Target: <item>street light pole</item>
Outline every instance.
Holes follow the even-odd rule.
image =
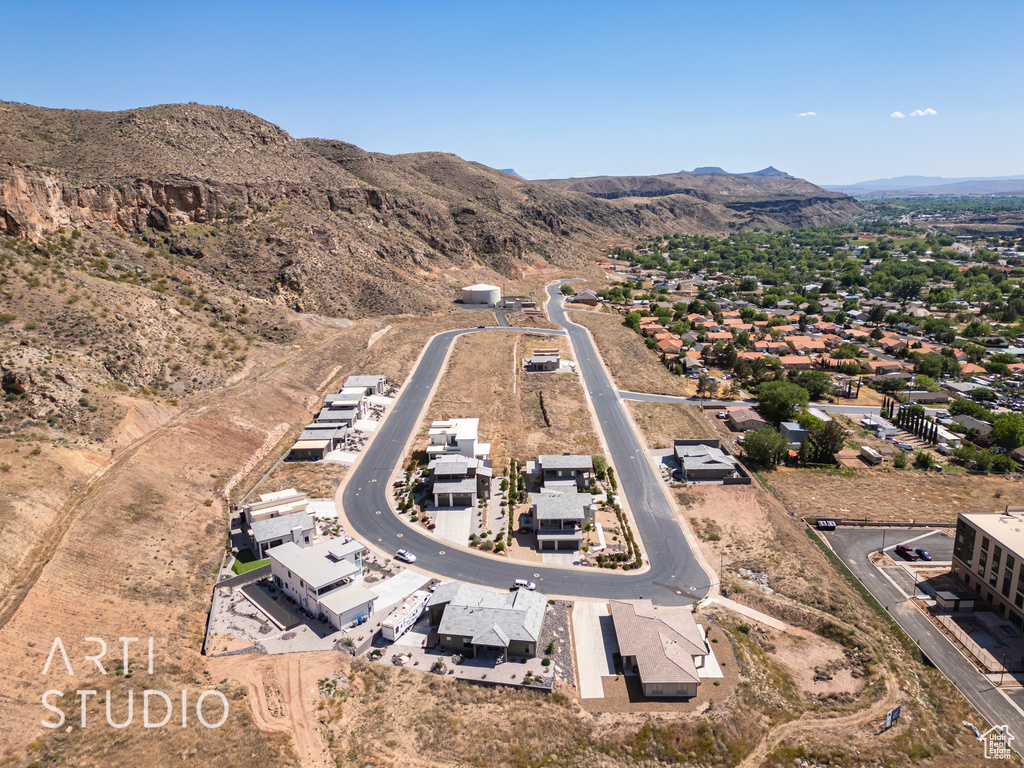
[[[882,546],[880,551],[881,552],[879,553],[884,555],[885,543],[885,537],[886,529],[883,528],[882,542]]]

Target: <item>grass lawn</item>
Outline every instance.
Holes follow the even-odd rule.
[[[269,559],[257,560],[251,550],[247,548],[238,553],[232,565],[233,572],[239,575],[271,563]]]

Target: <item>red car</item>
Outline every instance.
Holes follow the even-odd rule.
[[[909,561],[916,561],[920,559],[918,554],[914,550],[907,546],[903,545],[897,545],[895,548],[896,553]]]

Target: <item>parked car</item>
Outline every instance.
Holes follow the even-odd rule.
[[[534,582],[524,579],[516,579],[513,584],[512,588],[513,590],[524,589],[530,590],[532,591],[536,589],[536,585]]]
[[[395,558],[401,561],[408,563],[414,563],[416,560],[416,556],[407,550],[405,549],[399,549],[395,554]]]
[[[915,561],[919,559],[918,554],[911,548],[905,545],[897,545],[895,548],[896,553],[908,561]]]
[[[921,548],[916,548],[915,552],[920,559],[924,561],[932,561],[933,559],[929,552],[925,549]]]
[[[726,411],[721,411],[717,413],[717,418],[722,419],[724,419],[723,420],[728,418],[728,412]]]

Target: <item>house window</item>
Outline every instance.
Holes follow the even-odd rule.
[[[650,687],[650,695],[663,695],[663,684],[659,683],[652,683]]]
[[[528,655],[532,653],[532,646],[531,644],[527,644],[523,647],[525,648],[524,653]]]
[[[990,542],[987,537],[983,536],[982,538],[981,549],[986,552],[988,551]]]
[[[686,689],[685,684],[677,684],[676,689],[676,696],[682,696],[686,695]]]

